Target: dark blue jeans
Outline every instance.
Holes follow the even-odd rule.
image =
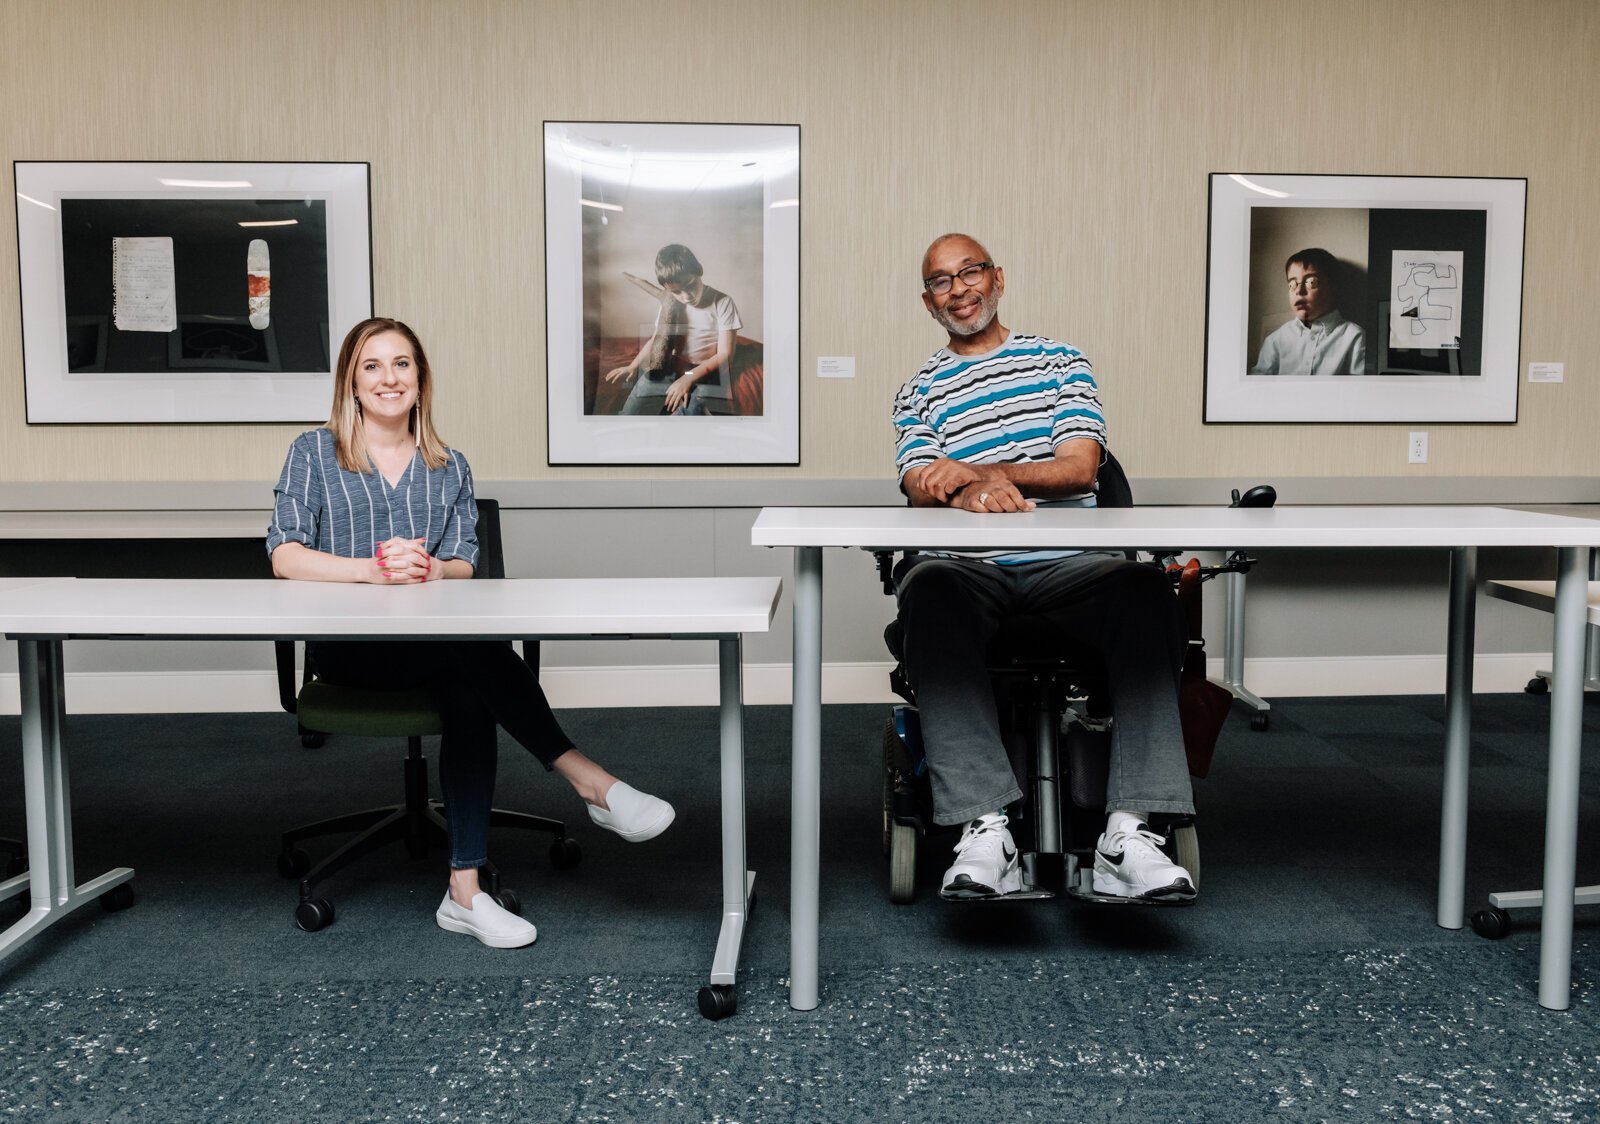
[[[1043,616],[1060,630],[1064,646],[1088,655],[1107,669],[1114,718],[1106,810],[1193,813],[1194,807],[1177,705],[1179,676],[1187,638],[1183,616],[1168,579],[1157,567],[1091,552],[1063,559],[1008,567],[974,560],[914,556],[901,562],[895,574],[906,671],[916,696],[938,824],[960,824],[1019,800],[1022,793],[1005,748],[986,663],[986,649],[1004,616]]]
[[[506,641],[322,641],[308,644],[308,658],[315,674],[328,682],[352,686],[425,689],[433,695],[442,717],[439,777],[450,842],[452,869],[476,868],[487,861],[487,837],[497,766],[497,725],[505,730],[550,770],[557,757],[574,747],[557,721],[533,672]]]

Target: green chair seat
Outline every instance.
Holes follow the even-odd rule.
[[[300,722],[306,728],[328,734],[376,737],[408,737],[442,734],[441,717],[429,694],[417,688],[399,689],[357,687],[312,680],[301,689],[296,707]]]

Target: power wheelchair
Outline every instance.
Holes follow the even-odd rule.
[[[1092,885],[1093,851],[1103,825],[1112,722],[1107,682],[1101,668],[1075,661],[1062,637],[1043,618],[1020,616],[1005,619],[989,647],[988,663],[1007,752],[1025,795],[1010,817],[1023,874],[1023,890],[977,901],[1041,900],[1063,895],[1079,902],[1107,905],[1171,905],[1095,893]],[[914,693],[904,671],[899,621],[885,628],[885,643],[897,660],[890,686],[906,703],[894,708],[883,729],[883,851],[889,863],[889,900],[900,905],[915,899],[918,844],[930,832],[958,832],[960,827],[936,828]],[[1190,629],[1179,704],[1191,775],[1204,778],[1232,697],[1207,679],[1200,627],[1200,584],[1223,573],[1246,573],[1257,561],[1236,550],[1218,565],[1176,564],[1176,550],[1154,552],[1183,602]],[[1150,828],[1165,838],[1168,856],[1190,872],[1198,889],[1201,864],[1194,816],[1152,814]],[[1131,488],[1119,463],[1108,451],[1099,473],[1096,502],[1102,507],[1132,507]],[[1277,497],[1271,486],[1259,486],[1242,496],[1234,490],[1232,506],[1271,507]],[[884,592],[893,596],[893,552],[875,551]]]

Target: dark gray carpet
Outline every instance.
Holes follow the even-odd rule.
[[[1596,1027],[1600,910],[1579,910],[1573,1010],[1549,1013],[1536,1005],[1537,929],[1531,914],[1501,943],[1433,925],[1441,699],[1283,700],[1264,735],[1231,720],[1210,779],[1201,783],[1202,896],[1194,909],[1101,911],[1050,904],[949,907],[925,893],[910,907],[888,906],[878,840],[876,755],[884,707],[828,707],[825,716],[823,1004],[815,1013],[787,1009],[787,709],[749,711],[751,861],[761,896],[747,940],[737,1017],[711,1025],[694,1008],[716,931],[715,713],[708,710],[571,712],[563,718],[585,749],[678,804],[680,821],[658,842],[634,848],[591,828],[577,803],[510,745],[503,749],[499,803],[565,816],[586,850],[576,871],[551,871],[541,842],[497,834],[495,854],[541,930],[533,948],[500,953],[436,929],[430,915],[443,889],[441,857],[375,856],[329,884],[339,920],[317,935],[292,928],[293,891],[271,868],[281,828],[398,794],[400,746],[344,740],[302,751],[284,716],[79,717],[69,720],[80,878],[118,863],[137,867],[138,904],[122,914],[82,910],[0,965],[0,1116],[45,1120],[975,1120],[1599,1120],[1600,1032]],[[1475,709],[1469,899],[1537,882],[1542,840],[1544,699],[1489,695]],[[0,835],[21,831],[16,719],[0,720]],[[1600,801],[1600,765],[1588,763],[1582,812],[1590,840]],[[1600,848],[1585,846],[1579,875],[1600,882]],[[930,884],[944,858],[932,840],[921,871]]]

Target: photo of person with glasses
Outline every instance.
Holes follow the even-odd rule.
[[[1319,248],[1308,248],[1292,254],[1285,264],[1285,277],[1292,318],[1270,334],[1264,341],[1250,374],[1275,376],[1366,375],[1365,329],[1346,319],[1338,308],[1340,263],[1329,251]]]

